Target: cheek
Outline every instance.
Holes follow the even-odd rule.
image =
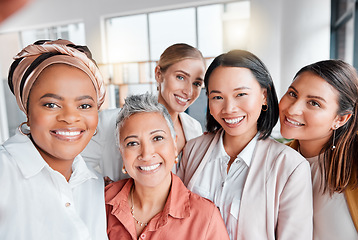
[[[90,129],[95,129],[97,128],[98,120],[98,114],[99,113],[95,112],[94,113],[89,115],[85,115],[84,117],[86,120]]]
[[[123,150],[125,151],[121,151],[120,150],[123,161],[124,166],[128,167],[129,169],[129,166],[133,163],[136,156],[133,151]]]
[[[193,86],[194,92],[193,90],[193,95],[192,99],[195,100],[199,97],[201,91],[201,87]]]
[[[288,102],[286,97],[284,96],[283,96],[279,103],[279,113],[280,113],[286,109],[287,107]]]

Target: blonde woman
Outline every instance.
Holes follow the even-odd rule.
[[[184,112],[199,96],[204,83],[205,61],[200,51],[192,46],[181,43],[175,44],[169,47],[163,52],[155,69],[155,76],[158,86],[158,102],[165,106],[168,110],[170,114],[178,137],[177,142],[179,154],[182,150],[187,141],[202,134],[202,129],[199,122]],[[116,109],[101,112],[98,128],[98,134],[94,136],[88,146],[82,154],[87,162],[88,162],[97,169],[104,175],[115,181],[121,179],[126,178],[129,176],[122,172],[123,165],[120,153],[116,144],[115,131],[115,127],[116,117],[120,109]],[[178,166],[176,163],[173,168],[173,172],[176,172]]]

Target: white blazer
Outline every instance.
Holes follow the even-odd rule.
[[[97,133],[91,140],[81,154],[85,161],[101,174],[110,178],[115,181],[129,177],[129,175],[122,173],[123,162],[116,140],[116,120],[120,109],[103,110],[99,114],[99,122],[97,128]],[[184,112],[179,114],[180,119],[182,124],[185,137],[187,141],[202,134],[202,129],[199,122]]]
[[[241,197],[240,210],[238,220],[238,239],[270,239],[305,240],[312,239],[312,231],[313,227],[312,190],[310,168],[309,164],[299,153],[288,147],[269,138],[265,140],[259,140],[257,144]],[[210,133],[199,137],[188,142],[183,151],[183,156],[179,170],[177,174],[182,180],[189,190],[193,190],[197,178],[203,169],[219,139],[221,131],[215,134]]]

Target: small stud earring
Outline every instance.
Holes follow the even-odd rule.
[[[127,172],[125,168],[125,166],[122,167],[122,172],[123,174],[127,174]]]
[[[178,160],[178,156],[176,156],[175,161],[175,162],[173,163],[178,164],[179,158]]]

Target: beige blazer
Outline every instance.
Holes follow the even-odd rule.
[[[312,239],[313,223],[312,191],[310,167],[308,162],[298,153],[284,144],[279,143],[272,139],[258,140],[241,197],[240,210],[238,221],[238,239],[267,239],[271,240],[275,239],[302,240]],[[182,180],[189,190],[193,190],[197,178],[203,169],[219,139],[220,131],[215,134],[210,134],[203,135],[188,142],[183,151],[183,156],[179,170],[177,174]]]

